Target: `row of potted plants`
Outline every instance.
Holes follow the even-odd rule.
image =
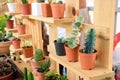
[[[96,58],[96,52],[98,52],[94,49],[96,38],[96,34],[94,29],[92,28],[90,28],[86,34],[84,42],[84,46],[82,50],[80,47],[80,44],[78,42],[79,40],[77,38],[79,31],[80,31],[81,23],[83,20],[83,18],[82,17],[78,17],[73,25],[73,29],[71,33],[71,36],[65,39],[66,38],[61,38],[61,41],[59,37],[57,41],[56,40],[54,41],[55,45],[56,52],[57,51],[59,50],[60,51],[55,53],[57,53],[57,55],[62,56],[60,55],[65,55],[66,52],[66,54],[67,61],[71,62],[75,62],[78,61],[78,55],[80,56],[80,60],[81,68],[86,69],[93,69],[94,67],[95,62]],[[61,46],[58,44],[61,44],[58,42],[62,42],[62,47],[59,47],[61,48],[57,49],[57,46]],[[65,51],[65,52],[61,52],[61,51]]]
[[[48,0],[46,4],[45,1],[46,0],[39,0],[39,3],[32,3],[32,10],[32,14],[36,16],[41,16],[42,15],[44,17],[52,17],[53,15],[53,18],[58,18],[59,19],[64,17],[65,5],[62,1],[53,2],[52,4],[52,0]],[[30,15],[31,13],[31,4],[27,2],[29,1],[28,0],[21,0],[22,4],[21,5],[22,14],[26,15]],[[12,0],[8,0],[9,4],[8,2],[9,6],[10,4],[16,5],[12,3],[14,1]],[[14,10],[10,11],[10,12],[14,12],[12,11]],[[9,8],[11,7],[7,7]]]

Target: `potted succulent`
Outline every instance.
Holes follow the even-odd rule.
[[[41,16],[42,15],[42,11],[41,4],[45,2],[45,0],[39,0],[36,2],[32,3],[32,15],[35,16]]]
[[[28,3],[28,0],[21,0],[22,2],[21,6],[22,14],[27,15],[31,14],[31,4]]]
[[[81,23],[83,21],[83,17],[77,17],[76,21],[73,25],[73,29],[71,33],[71,36],[66,39],[67,42],[66,43],[64,46],[65,46],[66,55],[67,61],[71,62],[75,62],[78,61],[78,57],[80,45],[78,42],[78,41],[77,37],[80,29]]]
[[[96,39],[96,34],[94,29],[92,28],[90,28],[86,34],[84,44],[84,48],[79,51],[81,53],[79,54],[80,58],[81,68],[85,69],[89,69],[87,70],[92,69],[93,69],[95,65],[96,53],[97,55],[96,51],[97,52],[94,48]]]
[[[21,40],[19,38],[15,37],[13,37],[12,42],[13,46],[15,49],[19,49],[20,48],[20,44]]]
[[[56,54],[59,56],[64,56],[66,54],[65,51],[64,45],[66,41],[64,37],[60,37],[62,38],[57,38],[59,39],[55,40],[54,41],[56,52]]]
[[[11,20],[12,18],[11,14],[10,16],[8,15],[4,15],[6,20],[6,25],[8,29],[12,29],[14,25],[14,20]]]
[[[43,3],[41,4],[42,10],[42,16],[45,17],[52,17],[52,12],[51,7],[50,3],[51,5],[52,0],[47,0],[48,2],[47,3]]]
[[[23,24],[23,23],[19,18],[19,22],[16,26],[19,34],[21,35],[25,34],[26,26],[27,25]]]
[[[24,80],[34,80],[34,77],[32,71],[31,73],[30,71],[28,75],[27,67],[24,67]]]
[[[38,80],[45,80],[45,74],[48,70],[49,72],[49,68],[51,64],[50,60],[46,60],[44,63],[40,64],[39,63],[39,68],[37,68],[37,74]]]
[[[24,57],[27,58],[33,57],[33,50],[32,43],[29,41],[24,41],[22,44],[22,48]]]
[[[0,57],[0,80],[13,80],[13,75],[12,64],[10,63],[6,57]]]
[[[58,2],[55,2],[51,4],[52,12],[53,18],[58,19],[60,19],[64,17],[65,5],[62,1],[59,0]]]
[[[9,12],[16,12],[16,4],[14,0],[7,0],[8,3],[7,4]]]

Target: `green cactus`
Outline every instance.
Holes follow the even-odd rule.
[[[34,80],[34,77],[31,71],[30,73],[29,71],[28,80]]]
[[[65,41],[66,41],[64,37],[59,38],[57,39],[57,43],[65,43]]]
[[[93,53],[94,51],[94,47],[96,39],[96,34],[94,29],[92,28],[90,28],[87,33],[85,39],[83,52],[86,53]]]
[[[42,49],[36,49],[34,57],[35,61],[37,62],[44,59],[44,55]]]
[[[27,72],[27,68],[25,66],[24,68],[24,80],[28,80]]]
[[[23,4],[27,4],[28,2],[28,0],[21,0]]]

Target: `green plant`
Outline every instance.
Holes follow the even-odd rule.
[[[13,37],[12,41],[20,41],[20,39],[16,37]]]
[[[43,73],[48,71],[51,64],[50,60],[47,60],[43,63],[39,64],[39,69],[38,67],[37,71]]]
[[[22,19],[18,19],[18,25],[23,25]]]
[[[29,41],[24,41],[22,44],[22,48],[27,48],[32,47],[32,43]]]
[[[57,43],[65,43],[66,39],[64,37],[60,37],[62,38],[58,38],[57,41],[56,39]]]
[[[15,1],[13,0],[7,0],[8,3],[13,3]]]
[[[53,4],[63,4],[63,1],[60,0],[56,2],[53,2]]]
[[[1,14],[0,17],[0,29],[1,33],[5,33],[6,32],[5,29],[6,25],[5,20],[6,22],[5,16]]]
[[[52,2],[52,0],[48,0],[48,3],[51,4]]]
[[[85,37],[84,47],[83,52],[86,53],[93,53],[94,51],[94,47],[96,39],[96,34],[94,29],[92,28],[90,28],[87,33]]]
[[[28,68],[24,67],[24,80],[34,80],[34,76],[33,76],[32,72],[29,72],[29,75],[27,69]]]
[[[75,48],[77,46],[78,42],[77,37],[80,30],[81,22],[84,20],[83,17],[80,16],[78,17],[77,18],[74,24],[73,23],[73,28],[71,34],[71,36],[66,39],[68,47],[73,48]]]
[[[27,4],[28,2],[28,0],[21,0],[22,2],[22,4]]]
[[[6,20],[11,20],[12,18],[12,16],[10,15],[4,15]]]
[[[44,0],[38,0],[39,3],[44,3],[46,1]]]
[[[44,59],[44,55],[42,49],[36,49],[35,53],[34,58],[36,62],[40,61]]]

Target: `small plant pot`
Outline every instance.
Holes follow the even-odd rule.
[[[33,70],[39,67],[38,63],[32,58],[30,61],[30,62],[32,69]]]
[[[64,45],[65,48],[67,61],[72,62],[77,62],[78,61],[78,57],[80,45],[76,46],[78,47],[73,48],[69,48],[67,44]]]
[[[33,47],[28,47],[30,48],[22,48],[23,50],[23,54],[25,58],[28,58],[33,57]]]
[[[37,74],[38,80],[45,80],[45,73],[43,73],[37,72]]]
[[[83,69],[90,70],[94,68],[95,67],[95,63],[97,51],[95,49],[95,52],[91,54],[89,53],[85,53],[81,52],[84,50],[80,50],[80,55],[79,53],[81,67]]]
[[[21,4],[21,8],[23,16],[24,15],[30,15],[31,13],[31,4]]]
[[[32,3],[32,15],[35,16],[41,16],[42,14],[42,12],[41,3]]]
[[[8,75],[1,77],[0,76],[0,80],[13,80],[13,71],[11,71]]]
[[[43,17],[52,17],[52,14],[51,5],[47,3],[42,3],[41,5],[42,9],[42,13]]]
[[[12,41],[13,46],[15,49],[19,49],[20,47],[20,42],[22,41],[18,40],[19,41],[16,40],[14,41]]]
[[[51,4],[52,12],[53,18],[56,19],[60,19],[64,17],[65,5],[66,4]]]
[[[9,12],[14,12],[12,13],[16,12],[16,3],[7,3],[8,8]]]
[[[58,56],[65,56],[66,55],[64,45],[66,43],[57,43],[56,40],[54,41],[56,53]]]
[[[13,26],[14,23],[14,20],[7,20],[6,23],[7,28],[9,29],[13,29],[14,24]]]
[[[24,24],[22,25],[16,25],[18,32],[20,35],[25,34],[25,29],[26,25]]]

